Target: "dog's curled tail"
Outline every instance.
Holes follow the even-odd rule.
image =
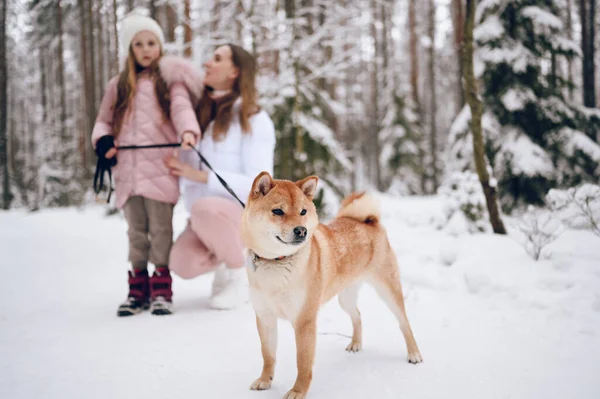
[[[343,200],[339,211],[337,217],[346,217],[351,218],[360,222],[372,225],[378,225],[380,218],[380,209],[376,199],[362,191],[358,193],[354,193],[350,195]]]

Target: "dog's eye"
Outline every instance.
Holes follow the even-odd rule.
[[[273,209],[272,212],[274,215],[280,216],[283,216],[284,214],[284,213],[281,209],[277,208],[278,209]]]
[[[306,215],[307,212],[306,209],[302,209],[302,211],[300,213],[301,217],[302,216]]]

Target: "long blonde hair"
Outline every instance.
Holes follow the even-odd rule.
[[[170,117],[170,97],[168,88],[166,83],[161,76],[159,66],[160,55],[147,69],[142,69],[135,60],[133,49],[130,47],[127,61],[124,70],[120,73],[117,88],[117,97],[113,113],[113,129],[115,137],[118,137],[124,121],[131,108],[136,91],[138,76],[141,72],[147,70],[150,74],[151,78],[154,82],[156,96],[163,114],[163,118],[166,122]],[[161,47],[161,56],[164,53]]]
[[[203,132],[212,120],[214,110],[214,119],[213,136],[215,142],[223,139],[226,134],[232,120],[234,105],[237,99],[241,97],[241,106],[239,112],[239,117],[241,128],[244,133],[251,133],[249,118],[261,110],[257,102],[256,75],[256,60],[251,54],[239,46],[230,43],[226,45],[231,49],[233,65],[240,71],[234,82],[231,93],[215,103],[215,100],[211,99],[207,90],[205,90],[197,108],[197,117]],[[212,109],[213,105],[217,106],[215,110]]]

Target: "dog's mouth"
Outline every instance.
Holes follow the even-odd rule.
[[[298,237],[292,241],[288,242],[283,240],[278,236],[276,236],[277,240],[286,245],[297,245],[302,244],[305,240],[305,236],[303,237]]]

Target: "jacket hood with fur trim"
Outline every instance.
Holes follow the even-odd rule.
[[[203,80],[203,74],[188,60],[181,57],[165,55],[159,61],[160,74],[169,88],[172,84],[180,82],[184,84],[193,97],[193,103],[195,103],[201,98],[204,89]]]

